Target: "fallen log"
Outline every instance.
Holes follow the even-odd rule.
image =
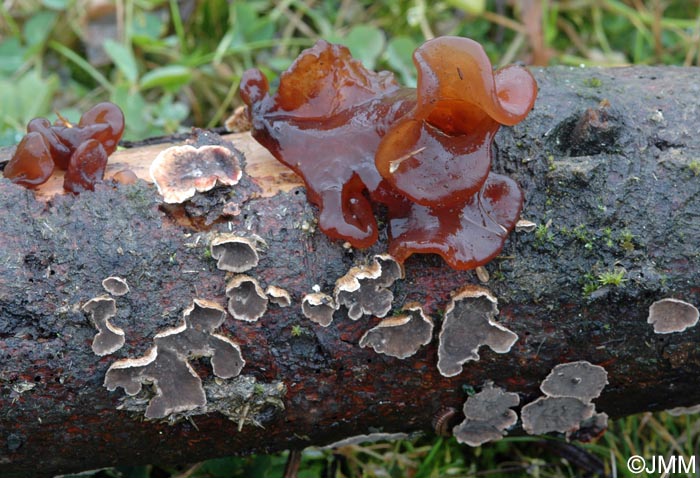
[[[587,69],[562,67],[534,70],[541,91],[529,119],[512,128],[502,128],[497,137],[494,170],[517,179],[527,197],[522,216],[533,228],[511,233],[502,254],[485,267],[488,276],[449,269],[438,256],[413,256],[405,262],[405,276],[384,289],[392,292],[390,317],[412,302],[433,320],[432,341],[404,360],[358,346],[363,336],[383,319],[368,315],[351,321],[346,305],[333,312],[333,323],[323,328],[302,313],[302,298],[315,314],[328,303],[321,300],[314,310],[309,293],[333,295],[337,280],[358,264],[369,264],[386,249],[384,229],[377,244],[366,251],[349,248],[315,230],[315,209],[307,203],[301,182],[244,134],[226,136],[246,157],[240,184],[199,194],[184,205],[166,205],[148,177],[149,164],[165,144],[122,150],[112,156],[104,185],[78,196],[60,194],[60,174],[34,193],[0,179],[0,473],[3,477],[44,476],[111,465],[195,461],[220,456],[304,448],[375,431],[389,433],[433,430],[435,414],[439,427],[448,430],[463,418],[459,411],[447,427],[444,410],[459,409],[472,390],[488,389],[487,382],[517,395],[522,406],[543,396],[539,386],[555,365],[582,360],[604,367],[608,383],[594,405],[611,417],[700,403],[698,327],[660,335],[647,321],[652,303],[668,298],[700,305],[700,110],[696,69],[664,68]],[[453,376],[445,377],[438,368],[438,333],[456,293],[467,284],[486,289],[497,299],[499,312],[494,320],[518,338],[506,354],[485,346]],[[210,244],[223,233],[245,237],[259,260],[246,274],[263,287],[276,286],[290,293],[290,307],[269,303],[258,321],[237,320],[230,312],[206,326],[200,326],[228,305],[227,287],[235,273],[218,269]],[[198,355],[228,354],[237,343],[245,364],[233,379]],[[101,282],[112,275],[126,279],[130,292],[120,296],[107,294]],[[102,319],[92,317],[85,305],[100,296],[115,308]],[[124,187],[108,180],[126,166],[144,180]],[[115,351],[93,344],[97,324],[111,338],[125,343]],[[181,408],[200,379],[206,402]],[[192,352],[193,343],[173,338],[184,331],[206,342],[199,354]],[[118,361],[119,376],[104,386],[108,369]],[[149,409],[157,392],[165,405]],[[179,346],[186,357],[166,359]],[[125,384],[133,385],[133,397],[124,392]],[[194,319],[200,308],[211,315]]]

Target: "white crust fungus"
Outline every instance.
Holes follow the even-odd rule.
[[[256,279],[246,275],[237,275],[232,278],[227,285],[226,290],[226,295],[228,298],[228,312],[236,319],[251,322],[257,321],[267,311],[268,299],[265,293]]]
[[[372,315],[378,317],[384,317],[391,309],[394,294],[388,289],[396,280],[404,277],[403,267],[391,256],[387,254],[374,255],[372,264],[352,267],[345,275],[337,280],[334,291],[334,296],[337,307],[344,305],[348,310],[348,317],[354,320],[358,320],[364,315]]]
[[[194,196],[196,192],[205,192],[215,187],[217,183],[230,186],[237,184],[242,176],[242,172],[238,158],[231,150],[223,146],[215,145],[207,145],[196,148],[191,145],[182,145],[168,148],[160,152],[150,166],[150,175],[165,203],[181,203]]]
[[[324,327],[328,327],[333,322],[333,315],[336,309],[336,307],[332,297],[326,294],[319,292],[314,292],[305,295],[302,299],[302,313],[312,321]]]
[[[665,298],[653,303],[649,309],[649,314],[647,322],[654,326],[654,332],[658,334],[666,334],[676,332],[682,332],[688,328],[696,325],[700,316],[698,309],[691,304],[675,298]]]
[[[454,295],[447,307],[439,337],[438,360],[438,369],[443,376],[450,377],[457,375],[462,371],[462,365],[467,361],[479,359],[478,348],[484,345],[488,346],[496,353],[507,353],[518,339],[516,334],[493,320],[498,311],[497,306],[497,300],[487,289],[477,286],[465,286]]]
[[[499,387],[494,387],[493,383],[487,382],[482,391],[467,399],[463,407],[465,420],[453,428],[453,433],[458,442],[475,447],[487,442],[499,440],[506,434],[506,430],[516,424],[518,419],[516,412],[511,409],[519,404],[519,397],[516,393],[508,392]]]
[[[110,392],[121,386],[129,396],[141,392],[143,382],[153,384],[156,393],[147,406],[145,416],[150,419],[163,418],[173,413],[190,410],[206,404],[206,396],[200,378],[189,363],[188,359],[199,357],[210,357],[213,372],[217,376],[225,379],[237,376],[245,364],[238,345],[226,337],[214,333],[215,329],[221,326],[226,316],[226,311],[216,303],[201,299],[195,299],[193,305],[184,311],[182,325],[159,332],[154,339],[155,345],[143,357],[120,360],[112,364],[106,374],[104,385]]]
[[[238,273],[244,272],[257,266],[259,259],[256,242],[248,238],[238,236],[234,234],[219,234],[211,242],[210,248],[212,257],[217,260],[217,269]]]
[[[365,333],[359,341],[361,347],[372,347],[376,352],[403,359],[414,355],[420,347],[429,343],[432,338],[433,322],[431,318],[425,315],[419,303],[409,303],[404,306],[401,314],[385,319],[376,326]]]
[[[92,349],[94,353],[100,356],[108,355],[117,351],[125,344],[125,335],[122,329],[110,323],[109,319],[116,317],[116,301],[112,298],[103,296],[91,299],[83,305],[82,310],[90,314],[93,325],[97,328],[98,332],[95,336],[92,343]]]
[[[106,278],[102,281],[102,285],[105,290],[109,293],[114,296],[123,296],[129,292],[129,288],[128,284],[126,280],[120,277],[115,276],[111,276]]]

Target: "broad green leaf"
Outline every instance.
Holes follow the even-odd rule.
[[[0,73],[14,74],[24,63],[24,57],[26,50],[25,48],[21,46],[19,39],[15,37],[10,37],[0,42]]]
[[[412,59],[412,55],[414,51],[418,46],[417,42],[406,36],[396,36],[390,41],[385,52],[385,58],[389,66],[400,75],[402,82],[405,86],[416,87],[416,71]]]
[[[49,35],[53,30],[57,17],[57,13],[52,11],[41,11],[32,15],[23,26],[23,36],[27,45],[31,47],[42,44],[45,42]]]
[[[132,31],[131,35],[133,43],[140,46],[161,45],[162,41],[161,37],[164,33],[166,29],[166,25],[157,14],[150,12],[135,12],[132,24]]]
[[[447,0],[446,2],[447,4],[460,9],[465,12],[469,14],[476,15],[480,15],[485,11],[486,5],[485,0]]]
[[[111,58],[118,70],[122,73],[129,83],[134,84],[138,78],[138,67],[131,47],[128,47],[111,39],[105,40],[103,45],[106,53]]]
[[[169,66],[160,67],[149,71],[142,76],[140,83],[140,87],[145,90],[156,87],[162,87],[171,90],[176,89],[186,84],[191,80],[192,74],[191,70],[185,66],[177,65],[167,65]]]
[[[67,9],[71,2],[71,0],[42,0],[42,4],[47,8],[59,11],[62,11]]]
[[[364,25],[359,25],[351,29],[347,36],[339,41],[350,49],[353,56],[358,59],[369,69],[374,69],[378,57],[384,49],[385,43],[385,38],[383,32],[376,27]]]

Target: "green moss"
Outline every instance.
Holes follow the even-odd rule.
[[[297,324],[295,324],[294,326],[293,324],[291,331],[291,335],[294,337],[298,337],[302,335],[304,331],[303,327]]]
[[[634,238],[633,234],[628,230],[624,230],[620,232],[619,240],[619,244],[622,249],[627,252],[634,251],[635,247],[633,242]]]
[[[605,271],[601,273],[597,276],[597,280],[600,285],[605,286],[611,286],[618,287],[624,284],[628,280],[624,277],[626,273],[625,269],[621,268],[615,268],[611,271]]]
[[[699,176],[700,174],[700,160],[694,159],[695,160],[691,160],[688,166],[694,176]]]
[[[584,85],[593,88],[598,88],[602,86],[602,80],[599,78],[595,77],[591,77],[584,80]]]

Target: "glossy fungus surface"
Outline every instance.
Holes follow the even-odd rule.
[[[35,118],[27,124],[27,134],[18,146],[16,152],[3,171],[5,177],[26,187],[35,187],[46,182],[55,168],[67,170],[64,186],[66,190],[77,193],[86,190],[93,190],[95,184],[103,179],[107,157],[115,151],[125,127],[124,116],[118,106],[105,101],[96,105],[82,115],[78,124],[72,124],[62,118],[52,125],[46,118]]]
[[[369,247],[378,238],[375,204],[383,204],[389,216],[389,251],[401,261],[416,252],[440,253],[453,268],[468,269],[484,264],[497,255],[520,213],[523,197],[517,183],[505,177],[490,174],[491,144],[500,124],[513,125],[524,119],[533,105],[538,88],[530,72],[514,65],[494,71],[480,44],[461,37],[442,37],[426,42],[414,52],[414,62],[418,71],[418,88],[401,88],[389,72],[370,72],[343,47],[322,41],[304,52],[281,77],[277,92],[271,95],[266,77],[258,70],[248,70],[241,80],[241,97],[248,106],[253,136],[283,163],[301,175],[306,184],[308,199],[320,208],[319,227],[327,236],[349,242],[356,247]]]
[[[53,172],[55,166],[49,149],[39,133],[33,132],[27,134],[20,142],[13,157],[7,164],[3,172],[4,176],[13,182],[28,188],[34,188],[46,182]]]

